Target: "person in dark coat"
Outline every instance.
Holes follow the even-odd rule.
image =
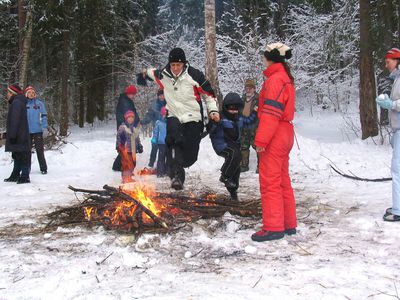
[[[153,102],[151,106],[148,110],[143,119],[140,123],[143,125],[148,125],[146,124],[152,123],[153,127],[154,128],[157,121],[161,120],[162,119],[161,110],[165,107],[166,103],[163,90],[161,89],[160,89],[157,94],[157,99]],[[150,154],[150,158],[148,166],[153,169],[155,163],[158,151],[158,144],[156,143],[152,143],[151,153]]]
[[[29,177],[31,166],[31,149],[29,129],[27,114],[27,98],[22,94],[23,92],[18,85],[14,84],[9,86],[7,89],[7,97],[9,104],[6,129],[6,139],[5,152],[12,152],[12,157],[14,161],[14,167],[10,177],[4,180],[6,182],[17,182],[18,184],[29,183],[31,178]]]
[[[137,93],[137,89],[135,85],[130,85],[124,90],[126,91],[119,96],[118,103],[116,108],[116,112],[117,130],[118,130],[120,126],[125,122],[124,116],[127,111],[131,111],[135,113],[134,127],[137,127],[139,125],[140,119],[138,114],[134,103],[134,99]],[[121,171],[121,157],[119,153],[113,164],[112,170],[116,171]]]
[[[210,122],[207,127],[212,143],[214,149],[217,154],[225,158],[225,161],[221,169],[221,174],[220,181],[224,183],[231,196],[231,199],[237,201],[237,190],[239,186],[239,180],[241,169],[241,138],[240,134],[243,126],[243,120],[239,113],[243,107],[243,102],[240,96],[236,93],[228,93],[223,100],[221,116],[220,122]]]

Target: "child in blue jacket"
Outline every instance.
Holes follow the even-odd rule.
[[[221,119],[219,123],[212,122],[208,124],[208,129],[214,150],[220,156],[224,157],[225,161],[221,169],[221,174],[220,181],[224,183],[231,196],[231,200],[238,201],[237,192],[239,185],[241,157],[240,133],[243,126],[243,122],[239,112],[243,106],[243,102],[240,96],[236,93],[228,93],[223,100]]]
[[[143,147],[141,144],[139,136],[139,129],[135,125],[135,113],[129,109],[124,115],[125,122],[124,122],[119,126],[117,136],[117,149],[121,158],[122,183],[127,183],[135,181],[132,178],[134,170],[136,166],[136,153],[143,153]]]
[[[156,121],[155,126],[153,131],[152,144],[157,144],[159,153],[158,152],[157,171],[157,177],[164,177],[166,174],[166,147],[165,140],[167,131],[166,124],[166,110],[165,106],[160,109],[161,119]]]
[[[47,129],[48,126],[46,109],[44,104],[41,100],[37,98],[35,89],[31,86],[28,86],[25,90],[25,94],[28,100],[27,103],[27,112],[31,144],[35,146],[36,151],[41,173],[43,174],[47,174],[47,165],[46,160],[44,154],[44,146],[43,131]]]

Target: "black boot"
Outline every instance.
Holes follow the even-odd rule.
[[[20,178],[19,174],[13,173],[12,173],[9,178],[4,179],[4,182],[17,182]]]
[[[233,180],[222,175],[221,176],[219,180],[220,182],[224,183],[226,188],[229,189],[233,189],[237,188],[237,185]]]
[[[260,230],[252,235],[251,238],[254,241],[260,242],[281,239],[284,237],[284,231],[276,231],[278,232],[272,231]]]
[[[17,180],[17,184],[21,184],[30,183],[30,178],[28,177],[20,177],[18,181]]]
[[[183,184],[179,177],[177,176],[176,176],[172,179],[171,184],[171,188],[175,189],[176,190],[182,190],[183,188]]]
[[[234,201],[239,201],[237,193],[237,190],[235,189],[228,189],[228,190],[230,194],[231,200]]]
[[[296,235],[297,231],[296,228],[290,228],[292,229],[287,229],[285,230],[285,234],[290,236],[292,235]]]

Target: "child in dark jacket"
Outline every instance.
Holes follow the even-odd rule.
[[[160,109],[161,119],[156,121],[155,126],[153,131],[152,144],[156,144],[158,147],[158,151],[159,151],[158,155],[157,168],[157,177],[164,177],[166,174],[166,147],[165,140],[167,131],[166,124],[166,110],[165,106]]]
[[[143,153],[143,148],[140,141],[139,134],[139,129],[134,126],[135,118],[135,112],[128,110],[124,115],[125,122],[120,125],[118,129],[117,138],[117,149],[121,157],[122,182],[125,183],[133,182],[132,176],[136,165],[136,153]]]
[[[231,196],[231,199],[236,201],[238,200],[237,191],[239,184],[241,157],[240,134],[243,123],[239,113],[243,106],[243,102],[240,96],[236,93],[228,93],[225,97],[223,101],[221,116],[221,121],[217,123],[212,122],[208,125],[208,129],[214,150],[220,156],[224,157],[225,161],[221,169],[221,174],[220,181],[224,183]]]

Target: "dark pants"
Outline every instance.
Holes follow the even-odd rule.
[[[14,165],[12,173],[12,176],[19,176],[24,179],[28,179],[29,177],[30,172],[31,168],[31,153],[30,151],[28,152],[12,152],[12,157],[14,161]]]
[[[158,149],[158,153],[157,170],[157,176],[160,177],[166,175],[167,168],[166,165],[166,145],[164,144],[159,144],[157,145]]]
[[[230,179],[234,182],[236,183],[236,187],[235,191],[239,186],[239,183],[241,159],[241,151],[240,146],[236,145],[231,145],[227,144],[229,145],[220,153],[218,154],[225,158],[225,162],[221,168],[221,172],[223,176]]]
[[[158,150],[159,146],[158,144],[151,143],[152,146],[150,156],[150,160],[148,166],[152,168],[154,167],[154,164],[156,160]]]
[[[167,152],[167,165],[169,169],[169,174],[170,178],[178,177],[181,181],[183,183],[185,179],[185,173],[184,168],[190,167],[192,165],[197,161],[199,149],[199,145],[201,140],[201,135],[204,129],[204,125],[201,121],[197,122],[180,123],[178,119],[174,117],[169,117],[167,120],[167,134],[166,138]]]
[[[114,161],[112,168],[113,171],[121,171],[121,156],[118,152],[118,154]]]
[[[34,145],[36,152],[40,168],[40,171],[47,171],[47,165],[44,154],[44,145],[43,134],[41,131],[40,133],[36,133],[30,134],[31,139],[31,143],[32,147]]]

